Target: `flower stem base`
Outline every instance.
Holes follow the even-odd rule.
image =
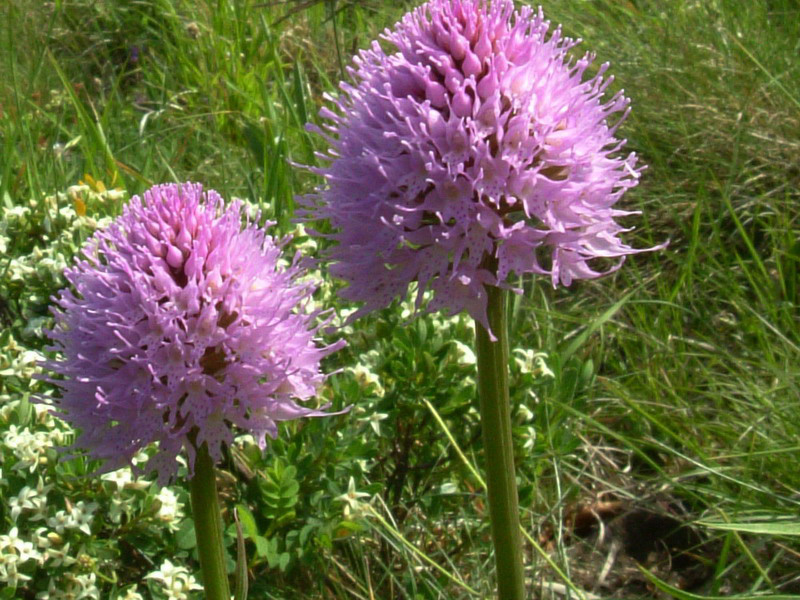
[[[504,291],[496,287],[487,285],[488,301],[487,307],[489,326],[496,339],[492,341],[490,333],[476,320],[476,337],[479,397],[482,429],[487,466],[486,476],[493,543],[495,553],[498,600],[521,600],[525,599],[522,543],[520,529],[517,488],[514,462],[508,384],[508,349]]]
[[[214,464],[208,452],[207,446],[203,444],[197,451],[194,469],[194,476],[190,481],[191,501],[196,537],[197,546],[206,600],[230,600],[229,586],[225,562],[222,520],[217,490]]]

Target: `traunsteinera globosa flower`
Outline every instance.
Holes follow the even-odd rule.
[[[603,96],[613,78],[605,78],[606,63],[587,76],[594,57],[590,53],[573,60],[568,52],[579,42],[563,37],[559,27],[552,32],[541,11],[524,7],[515,13],[512,0],[433,0],[411,12],[381,37],[394,48],[387,54],[377,42],[357,56],[349,71],[353,84],[341,83],[341,93],[320,113],[327,123],[319,131],[331,145],[323,168],[311,169],[325,178],[325,185],[304,200],[310,218],[327,219],[332,227],[331,272],[348,283],[341,296],[364,304],[351,318],[382,308],[407,293],[409,282],[418,281],[417,309],[422,305],[425,290],[434,292],[426,310],[467,311],[487,328],[485,285],[507,287],[510,273],[549,275],[554,286],[599,276],[617,269],[627,254],[638,252],[617,238],[624,230],[614,218],[633,213],[612,208],[626,190],[638,184],[640,172],[635,154],[617,156],[625,142],[614,137],[616,129],[627,114],[629,101],[621,91],[604,101]],[[618,259],[599,271],[593,259]]]
[[[342,341],[323,347],[315,343],[319,313],[305,309],[315,283],[297,280],[303,272],[299,255],[290,263],[281,260],[281,245],[243,214],[241,201],[226,204],[217,193],[194,183],[156,186],[132,200],[106,230],[99,230],[88,240],[76,265],[64,272],[71,286],[60,291],[54,306],[55,326],[48,334],[61,357],[44,365],[60,376],[50,380],[61,389],[53,400],[58,415],[80,431],[73,448],[85,449],[87,456],[104,461],[100,473],[130,464],[138,475],[156,470],[160,485],[175,479],[178,453],[186,447],[191,475],[196,449],[206,442],[212,460],[221,460],[222,447],[233,442],[232,425],[252,433],[263,449],[267,434],[275,438],[279,421],[327,414],[324,407],[303,407],[297,402],[312,399],[325,376],[320,370],[320,359],[344,345]],[[142,468],[134,464],[133,457],[150,443],[158,443],[158,450]]]

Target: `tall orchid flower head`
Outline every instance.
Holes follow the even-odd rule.
[[[263,449],[267,436],[277,436],[277,422],[301,417],[326,415],[325,407],[311,408],[297,402],[312,399],[325,376],[320,369],[320,359],[344,345],[342,341],[323,347],[314,342],[320,314],[306,307],[315,283],[297,279],[304,274],[299,255],[291,263],[281,259],[282,241],[277,242],[243,214],[242,202],[227,203],[214,191],[204,191],[199,184],[159,185],[132,199],[119,218],[89,238],[76,265],[64,272],[71,287],[61,290],[54,300],[55,327],[48,333],[61,357],[44,365],[59,376],[49,379],[61,389],[54,400],[56,414],[81,431],[73,447],[85,450],[88,457],[103,461],[100,471],[109,471],[133,462],[133,457],[151,443],[158,443],[158,450],[137,474],[155,471],[162,486],[175,478],[179,451],[186,448],[192,473],[196,449],[205,443],[213,460],[221,460],[223,446],[232,444],[234,426],[252,434]]]
[[[612,208],[626,190],[638,184],[641,169],[634,154],[618,155],[625,142],[614,135],[628,111],[629,100],[620,92],[604,100],[604,94],[613,79],[605,76],[607,63],[592,69],[593,54],[574,60],[568,52],[579,42],[563,37],[559,27],[552,32],[541,11],[525,7],[515,11],[511,0],[432,0],[408,14],[382,36],[391,48],[387,53],[377,42],[357,56],[349,72],[353,82],[340,84],[341,91],[320,114],[326,121],[320,132],[331,146],[321,157],[328,165],[314,170],[324,178],[324,185],[304,200],[309,218],[327,220],[330,226],[332,273],[348,283],[341,296],[364,303],[353,318],[385,306],[406,293],[410,282],[418,282],[417,308],[421,306],[425,289],[434,292],[426,310],[467,311],[486,326],[486,285],[507,287],[510,273],[549,275],[554,286],[599,276],[619,268],[625,256],[638,251],[624,244],[617,235],[625,231],[614,219],[632,213]],[[595,259],[612,259],[605,272],[592,263]]]

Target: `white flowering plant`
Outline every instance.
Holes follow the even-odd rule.
[[[119,189],[107,189],[93,180],[91,185],[83,184],[23,205],[0,209],[0,244],[3,250],[0,272],[3,329],[0,340],[0,499],[0,598],[34,597],[38,600],[115,598],[135,599],[138,592],[131,586],[124,586],[125,573],[117,570],[130,559],[115,541],[118,536],[142,537],[158,541],[175,560],[188,560],[193,544],[185,541],[191,531],[184,509],[187,500],[182,490],[154,486],[151,482],[134,479],[130,469],[121,469],[96,480],[85,477],[92,467],[86,460],[58,461],[74,434],[70,427],[52,415],[46,406],[31,402],[31,395],[49,394],[49,386],[38,379],[43,358],[42,329],[52,321],[46,309],[49,296],[63,284],[62,269],[75,252],[77,242],[106,221],[104,217],[87,217],[87,208],[109,212],[125,194]],[[157,597],[161,597],[159,579],[145,577],[158,552],[151,557],[141,553],[140,577]]]

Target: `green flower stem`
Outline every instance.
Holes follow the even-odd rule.
[[[498,600],[521,600],[525,599],[522,544],[520,529],[517,489],[514,464],[508,383],[508,348],[505,309],[505,296],[503,290],[493,286],[486,286],[488,297],[488,318],[490,327],[497,339],[492,341],[488,331],[476,320],[476,333],[478,384],[482,429],[487,465],[487,485],[492,535],[495,553]]]
[[[206,600],[230,600],[229,584],[225,564],[222,520],[217,491],[214,463],[209,455],[207,447],[204,443],[197,451],[194,477],[190,480],[191,500],[198,552]]]

